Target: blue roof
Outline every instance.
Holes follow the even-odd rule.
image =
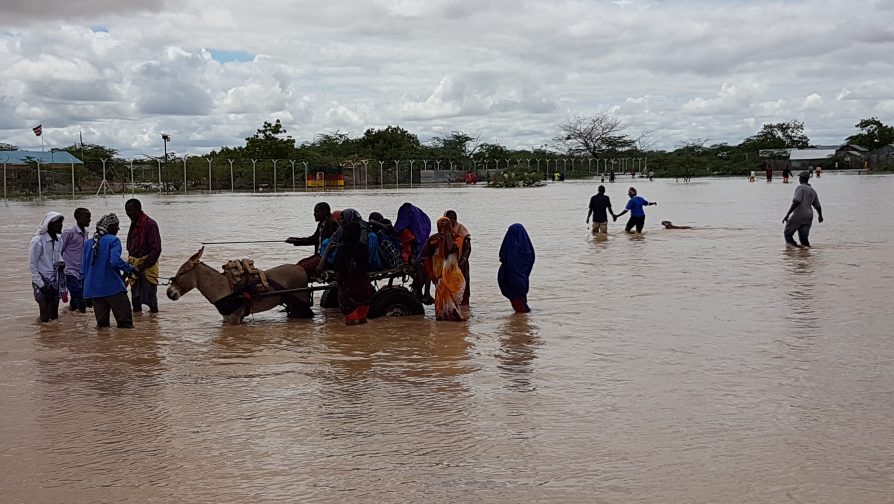
[[[83,164],[83,162],[66,151],[51,151],[47,152],[18,150],[14,151],[0,151],[0,163],[6,163],[16,165],[27,165],[29,160],[38,160],[43,164]]]

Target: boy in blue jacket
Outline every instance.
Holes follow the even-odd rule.
[[[114,315],[118,328],[133,328],[133,320],[131,306],[121,272],[128,274],[135,272],[135,268],[122,259],[122,247],[120,239],[116,236],[119,230],[119,218],[114,213],[103,216],[96,225],[96,230],[92,239],[85,242],[81,267],[81,275],[84,280],[83,295],[85,299],[92,299],[98,328],[110,327],[110,310]]]

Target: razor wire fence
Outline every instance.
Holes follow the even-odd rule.
[[[441,159],[367,160],[334,164],[317,164],[301,160],[279,159],[227,159],[185,156],[177,158],[91,159],[81,163],[59,164],[42,164],[34,161],[23,165],[3,162],[3,196],[24,198],[65,197],[126,193],[207,194],[230,192],[257,193],[281,193],[337,189],[406,189],[436,183],[463,182],[466,173],[474,172],[488,176],[511,169],[542,173],[545,179],[552,178],[553,173],[562,173],[574,177],[595,175],[608,172],[643,171],[649,166],[646,158],[605,158]]]

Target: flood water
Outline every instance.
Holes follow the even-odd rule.
[[[144,210],[159,222],[163,239],[162,274],[169,277],[204,241],[279,239],[313,232],[312,206],[320,200],[394,218],[399,204],[410,200],[434,217],[452,207],[473,235],[471,318],[466,322],[435,322],[432,316],[372,320],[365,326],[346,327],[339,310],[320,310],[314,321],[288,320],[280,311],[263,312],[241,326],[224,326],[214,307],[193,291],[175,303],[160,295],[161,314],[136,314],[136,330],[97,330],[92,316],[64,312],[58,321],[40,326],[27,272],[27,242],[47,210],[63,211],[68,228],[75,205],[91,208],[94,219],[112,210],[125,220],[122,196],[0,206],[0,318],[0,501],[88,503],[396,502],[807,503],[891,502],[894,491],[894,206],[894,176],[826,175],[814,181],[827,221],[813,226],[811,250],[786,250],[781,223],[796,185],[723,179],[683,182],[635,180],[641,195],[660,204],[650,208],[643,236],[625,236],[622,220],[610,224],[608,240],[593,240],[585,223],[586,205],[599,182],[570,181],[532,189],[505,190],[474,187],[279,195],[142,196]],[[499,245],[507,226],[515,221],[526,225],[537,251],[528,315],[515,316],[496,286]],[[207,246],[203,260],[216,267],[233,258],[251,257],[260,268],[295,261],[308,250],[283,244]],[[606,186],[618,212],[624,206],[629,178]],[[660,229],[663,219],[697,228],[690,231]]]

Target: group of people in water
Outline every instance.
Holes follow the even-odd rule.
[[[437,320],[465,320],[468,312],[470,293],[469,259],[472,249],[471,233],[458,219],[455,211],[447,210],[436,222],[432,233],[432,220],[423,210],[409,203],[404,203],[399,209],[394,223],[378,212],[372,212],[365,221],[356,209],[332,210],[327,202],[315,204],[313,214],[317,225],[313,234],[303,237],[290,237],[285,241],[296,246],[314,246],[314,253],[297,262],[308,274],[309,280],[319,280],[325,270],[334,270],[339,306],[349,325],[366,323],[373,292],[369,277],[370,272],[399,269],[407,270],[413,278],[412,289],[424,304],[433,304]],[[516,312],[522,313],[531,311],[527,304],[528,280],[534,264],[535,252],[526,231],[521,224],[514,224],[507,230],[500,253],[501,267],[497,277],[501,290],[510,301]],[[435,294],[431,296],[431,284],[435,285]]]
[[[458,220],[456,211],[448,210],[437,220],[433,232],[432,221],[424,211],[410,203],[401,205],[394,222],[373,211],[366,220],[353,208],[333,211],[326,202],[315,204],[313,215],[317,224],[314,233],[305,237],[289,237],[285,242],[298,246],[314,246],[313,253],[298,262],[311,281],[328,280],[323,271],[333,271],[338,291],[338,304],[349,325],[366,323],[374,291],[368,274],[379,271],[402,270],[413,277],[412,289],[424,304],[433,304],[436,320],[465,320],[468,315],[470,284],[469,260],[472,250],[471,232]],[[99,218],[92,237],[88,230],[92,216],[87,208],[74,210],[75,225],[63,230],[64,215],[54,211],[47,213],[30,242],[29,260],[34,299],[38,303],[41,323],[58,318],[60,301],[67,301],[70,294],[69,310],[82,313],[92,306],[98,327],[109,327],[111,312],[120,328],[133,327],[133,312],[139,312],[145,304],[151,312],[158,312],[157,291],[161,242],[158,224],[146,215],[139,200],[130,198],[124,206],[130,222],[126,241],[127,259],[122,259],[122,245],[118,235],[120,223],[116,214],[110,213]],[[529,281],[535,259],[534,247],[523,224],[515,223],[507,229],[499,253],[500,266],[497,277],[500,289],[517,313],[530,312],[527,300]],[[783,220],[785,241],[789,246],[810,247],[809,236],[815,208],[820,224],[824,220],[817,192],[809,184],[810,172],[799,173],[800,185],[796,188],[791,205]],[[592,233],[599,235],[607,234],[608,214],[615,221],[629,212],[630,217],[624,229],[628,233],[642,233],[645,221],[645,207],[658,204],[639,196],[635,187],[630,187],[627,194],[629,198],[624,210],[616,214],[601,184],[589,203],[587,221],[593,220]],[[692,229],[688,226],[675,226],[669,221],[661,221],[666,229]],[[131,287],[130,300],[127,295],[128,283]],[[797,232],[800,244],[793,239]]]
[[[630,187],[627,194],[629,198],[624,210],[616,215],[612,209],[610,198],[605,193],[605,186],[601,185],[597,188],[598,193],[591,197],[588,208],[588,213],[586,221],[589,225],[591,216],[593,220],[592,233],[596,235],[607,235],[608,214],[612,216],[613,222],[630,211],[630,217],[625,227],[625,232],[630,233],[641,233],[645,223],[645,207],[657,205],[657,202],[651,202],[639,195],[635,187]],[[661,223],[667,227],[671,225],[668,220]]]
[[[109,327],[111,311],[119,328],[133,328],[133,312],[139,312],[145,304],[153,314],[158,312],[157,289],[159,274],[158,262],[161,252],[161,239],[157,223],[146,215],[139,200],[130,198],[125,204],[125,212],[130,221],[126,242],[128,256],[126,262],[122,257],[122,244],[118,236],[120,221],[115,213],[106,214],[99,219],[91,236],[88,229],[92,219],[91,212],[85,208],[77,208],[74,212],[75,225],[63,230],[64,214],[53,211],[46,214],[29,244],[29,262],[34,298],[39,307],[41,323],[58,318],[60,300],[69,302],[69,311],[84,313],[92,306],[98,327]],[[127,297],[127,284],[131,284],[131,297]]]

